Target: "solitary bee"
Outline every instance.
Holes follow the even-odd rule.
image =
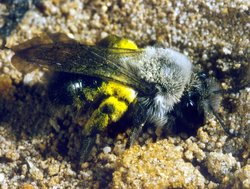
[[[214,81],[208,78],[205,74],[194,71],[193,65],[186,56],[172,49],[168,48],[149,46],[142,48],[138,48],[134,42],[127,39],[116,37],[109,37],[103,40],[95,46],[89,46],[81,44],[61,34],[50,34],[40,38],[36,38],[23,44],[13,48],[15,54],[12,59],[12,62],[17,69],[25,68],[25,71],[37,66],[58,72],[62,72],[71,75],[69,80],[64,78],[59,85],[61,95],[68,97],[63,99],[67,99],[71,103],[82,100],[93,101],[105,96],[100,104],[89,117],[88,121],[83,125],[83,159],[86,159],[94,139],[96,133],[104,130],[110,123],[118,121],[127,110],[129,105],[133,107],[132,120],[132,132],[127,145],[131,147],[146,123],[150,123],[163,130],[185,131],[189,132],[194,131],[204,123],[206,112],[212,112],[215,116],[220,102],[218,87]],[[225,127],[225,131],[229,132]]]

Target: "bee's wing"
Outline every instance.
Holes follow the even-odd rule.
[[[87,75],[92,76],[96,76],[105,79],[112,79],[127,85],[138,88],[141,84],[140,85],[140,80],[130,66],[123,64],[122,58],[126,57],[126,58],[135,56],[142,52],[141,50],[121,49],[120,48],[114,49],[83,45],[78,43],[73,40],[61,35],[55,35],[44,38],[46,39],[36,38],[20,46],[14,47],[15,54],[12,59],[12,62],[15,67],[21,71],[26,71],[31,69],[35,66],[39,66],[43,68],[47,68],[54,71],[75,73]]]

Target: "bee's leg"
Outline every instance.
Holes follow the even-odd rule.
[[[86,161],[87,161],[87,160],[94,145],[96,139],[96,135],[93,134],[93,135],[82,138],[81,143],[80,149],[80,153],[79,164],[81,164]]]
[[[145,121],[144,123],[142,123],[138,126],[133,128],[132,132],[126,145],[126,148],[128,148],[134,145],[136,140],[137,140],[141,132],[144,125],[145,125]]]
[[[134,114],[133,118],[133,122],[132,126],[133,126],[131,134],[128,141],[126,145],[126,148],[128,148],[134,145],[135,142],[138,138],[147,120],[147,115],[145,109],[141,106],[139,105],[137,109]]]

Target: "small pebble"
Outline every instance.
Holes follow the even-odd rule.
[[[5,175],[2,173],[0,173],[0,183],[2,183],[5,179]]]
[[[111,152],[111,147],[107,146],[103,148],[103,150],[104,154],[107,154]]]
[[[48,168],[48,174],[51,176],[58,174],[60,166],[58,165],[60,164],[52,164],[54,165],[50,165]]]
[[[34,189],[34,186],[28,183],[24,183],[20,188],[21,189]]]

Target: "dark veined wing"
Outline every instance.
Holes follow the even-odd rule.
[[[143,50],[112,48],[104,48],[96,46],[89,46],[78,43],[72,39],[60,34],[54,34],[50,35],[46,35],[42,37],[35,38],[11,49],[15,50],[15,54],[12,59],[12,63],[18,70],[27,72],[38,66],[46,69],[62,72],[67,72],[99,77],[103,79],[109,79],[114,80],[137,89],[141,87],[141,82],[136,73],[132,71],[130,66],[124,64],[121,58],[126,57],[134,57],[141,53]]]

